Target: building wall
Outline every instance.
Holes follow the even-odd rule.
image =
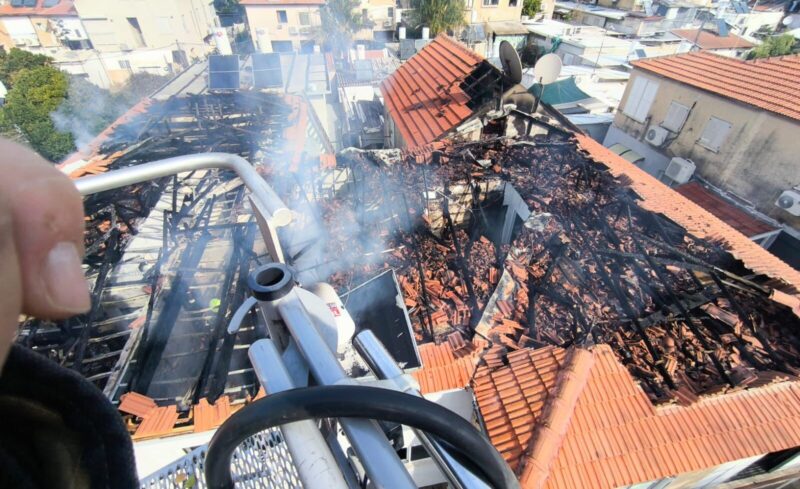
[[[604,7],[610,8],[614,8],[622,10],[631,11],[643,11],[642,0],[598,0],[597,5]]]
[[[198,56],[207,53],[210,47],[204,40],[210,35],[217,21],[212,2],[205,0],[130,0],[114,2],[113,8],[109,8],[109,2],[105,0],[75,0],[75,7],[87,31],[95,49],[102,51],[117,51],[129,49],[157,49],[168,48],[185,51],[189,57]],[[138,31],[135,26],[138,22]]]
[[[293,50],[300,50],[303,42],[314,41],[314,28],[321,25],[320,5],[247,5],[245,8],[248,26],[256,48],[263,52],[273,52],[273,42],[290,42]],[[301,14],[308,14],[309,25],[305,26],[301,24]],[[282,24],[279,20],[279,11],[286,12],[286,22]]]
[[[366,11],[367,19],[374,25],[370,28],[361,30],[353,37],[357,40],[364,40],[368,41],[377,40],[381,40],[382,36],[393,36],[396,24],[395,20],[396,12],[396,1],[392,0],[362,0],[359,7],[362,14]]]
[[[523,0],[498,0],[497,5],[491,5],[492,0],[465,0],[467,8],[465,11],[465,22],[472,24],[477,23],[512,21],[520,21],[522,13]]]
[[[800,150],[800,122],[654,75],[634,69],[614,120],[614,128],[645,145],[644,136],[648,128],[660,125],[666,117],[672,101],[689,108],[688,116],[679,132],[671,134],[661,148],[652,148],[667,160],[674,155],[690,159],[697,165],[697,172],[709,181],[750,201],[763,213],[794,226],[800,225],[800,219],[792,216],[773,205],[782,192],[800,183],[800,166],[797,162],[797,155]],[[642,123],[623,113],[635,82],[640,77],[658,83],[657,93]],[[731,125],[718,150],[709,149],[699,142],[710,117],[719,118]],[[650,173],[658,173],[658,168],[649,168]],[[605,142],[607,146],[611,142],[608,137]]]

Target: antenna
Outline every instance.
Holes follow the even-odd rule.
[[[541,57],[536,63],[534,67],[534,76],[536,83],[546,85],[556,81],[562,69],[562,62],[559,56],[553,53],[549,53]]]
[[[545,86],[556,81],[562,69],[562,62],[560,57],[552,52],[541,57],[534,66],[534,75],[535,83],[542,85],[541,93],[536,99],[532,114],[534,114],[538,109],[539,102],[543,95]]]
[[[522,65],[518,54],[516,50],[509,42],[504,40],[500,43],[499,50],[499,55],[504,74],[511,79],[512,83],[517,84],[521,82],[522,78]]]

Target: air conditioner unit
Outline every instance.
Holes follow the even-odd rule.
[[[293,26],[290,26],[288,30],[289,32],[289,34],[294,35],[298,34],[298,30],[297,27]]]
[[[678,157],[673,157],[665,170],[665,175],[677,184],[682,184],[688,182],[696,169],[696,165],[690,160]]]
[[[650,144],[654,146],[659,146],[663,144],[669,134],[667,130],[661,127],[657,126],[651,126],[647,131],[645,135],[645,140]]]
[[[794,190],[793,189],[784,191],[775,203],[776,206],[795,216],[800,216],[800,191]]]
[[[385,28],[389,28],[393,26],[394,24],[393,20],[388,20],[384,21],[383,25]]]
[[[306,35],[311,33],[311,28],[308,26],[301,26],[299,29],[300,34]]]

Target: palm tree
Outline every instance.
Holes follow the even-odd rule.
[[[464,0],[412,0],[412,5],[414,9],[412,16],[412,22],[416,28],[429,27],[431,36],[435,36],[441,33],[452,33],[465,24],[464,19],[464,15],[465,5]]]
[[[328,46],[339,58],[351,48],[354,33],[362,29],[368,27],[368,23],[362,16],[358,10],[360,4],[358,0],[329,0],[321,10],[321,25],[316,34],[321,43]]]

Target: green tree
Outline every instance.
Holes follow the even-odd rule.
[[[4,51],[0,52],[0,79],[8,89],[12,88],[14,81],[14,76],[23,70],[44,66],[49,66],[51,63],[51,58],[40,54],[35,54],[15,48],[13,48],[7,53]]]
[[[13,75],[13,87],[9,90],[3,110],[3,120],[7,127],[12,126],[18,130],[35,150],[50,161],[58,161],[74,150],[74,140],[71,134],[57,131],[50,117],[51,112],[55,111],[67,96],[68,84],[67,75],[50,66],[39,66],[29,69],[22,69]]]
[[[412,6],[414,10],[411,17],[411,20],[415,28],[429,27],[431,36],[435,36],[441,33],[452,33],[465,24],[464,19],[464,15],[465,5],[464,0],[412,0]]]
[[[524,0],[523,5],[522,15],[530,17],[536,16],[535,15],[542,10],[541,9],[542,0]]]
[[[746,59],[755,59],[786,55],[794,52],[796,41],[792,35],[787,34],[769,37],[765,38],[763,43],[749,51],[746,56]]]
[[[348,51],[353,43],[352,35],[356,32],[369,26],[358,10],[361,3],[357,0],[330,0],[321,8],[321,25],[316,36],[321,43],[329,48],[338,56]]]

